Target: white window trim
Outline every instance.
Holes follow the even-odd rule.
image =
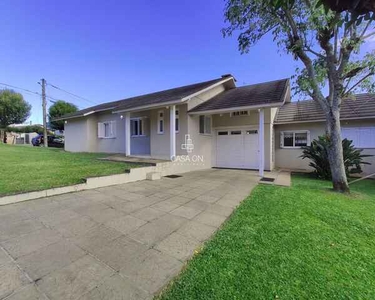
[[[160,110],[158,111],[157,126],[157,133],[160,134],[164,134],[165,124],[164,117],[165,115],[164,110]],[[163,131],[160,131],[160,121],[164,122],[163,123]],[[163,117],[160,117],[160,113],[164,114],[163,115]]]
[[[145,118],[140,117],[138,118],[131,118],[130,122],[131,121],[138,121],[137,125],[138,129],[138,134],[140,131],[139,125],[141,121],[142,123],[142,134],[135,135],[131,134],[132,139],[133,138],[143,137],[147,136],[144,134],[144,124],[143,119]]]
[[[242,110],[240,111],[234,111],[230,113],[230,117],[249,117],[250,115],[250,111],[248,110]],[[242,111],[246,112],[245,111],[248,113],[244,115],[240,115],[242,114],[239,115],[233,115],[238,112],[244,112]]]
[[[280,148],[285,149],[301,149],[302,146],[284,146],[284,134],[287,133],[293,133],[293,144],[295,144],[295,134],[298,133],[307,133],[307,146],[310,146],[311,143],[310,138],[310,131],[308,130],[286,130],[280,132]]]
[[[179,134],[180,124],[181,126],[180,122],[179,113],[179,109],[176,109],[175,114],[175,119],[179,121],[174,124],[177,124],[178,122],[178,129],[175,130],[176,135],[178,132]]]
[[[200,115],[198,120],[199,122],[198,130],[200,135],[207,136],[212,136],[213,127],[211,126],[213,125],[212,116],[210,115]],[[200,117],[203,116],[204,116],[204,120],[206,120],[206,118],[210,118],[210,126],[211,132],[209,133],[206,132],[202,133],[200,131]],[[204,129],[205,131],[205,127],[206,127],[204,122]]]
[[[103,139],[115,139],[116,137],[116,121],[105,121],[103,122],[98,122],[98,138]],[[105,124],[109,124],[110,134],[109,136],[105,136]]]

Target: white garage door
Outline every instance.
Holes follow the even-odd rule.
[[[216,135],[216,167],[229,168],[254,169],[259,169],[258,160],[258,131],[253,129],[239,129],[237,130],[230,129],[226,130],[217,130]]]

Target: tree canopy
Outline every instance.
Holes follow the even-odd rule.
[[[329,100],[333,100],[333,90],[338,90],[340,98],[362,90],[375,93],[375,85],[373,79],[375,71],[375,50],[371,50],[360,55],[360,50],[366,40],[375,35],[374,26],[374,14],[369,12],[364,15],[347,11],[337,12],[330,10],[319,1],[315,0],[284,1],[280,0],[229,0],[226,2],[225,19],[230,25],[222,30],[225,37],[238,33],[239,50],[244,54],[267,34],[271,34],[279,47],[303,63],[303,67],[297,69],[295,77],[297,85],[293,88],[298,92],[307,94],[312,97],[323,99],[322,88],[328,84],[330,88]],[[332,75],[341,80],[342,86],[334,88]]]
[[[9,125],[17,123],[23,123],[30,116],[31,106],[29,103],[24,100],[22,94],[14,92],[13,90],[2,90],[0,93],[0,127],[4,128]]]
[[[53,119],[55,119],[64,115],[75,112],[78,110],[77,106],[71,103],[63,101],[64,100],[57,100],[49,109],[49,117],[50,123],[52,128],[58,130],[64,130],[64,121],[53,121]]]
[[[225,19],[229,25],[222,30],[224,36],[238,35],[239,50],[243,53],[248,52],[250,48],[267,35],[271,35],[274,41],[280,49],[291,55],[302,63],[302,67],[296,69],[296,73],[292,76],[295,80],[294,89],[296,93],[306,94],[319,103],[325,115],[326,121],[326,133],[330,143],[328,149],[329,160],[332,173],[334,189],[345,192],[349,191],[344,165],[341,139],[340,110],[342,99],[360,91],[375,92],[374,76],[375,72],[375,52],[374,47],[363,47],[364,43],[375,36],[375,30],[374,25],[375,15],[371,9],[373,6],[369,0],[345,1],[314,0],[226,0]],[[327,96],[324,88],[328,90]]]

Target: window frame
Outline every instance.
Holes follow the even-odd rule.
[[[116,121],[105,121],[101,122],[98,122],[98,132],[97,137],[100,139],[115,139],[116,137]],[[108,126],[108,130],[110,134],[108,135],[106,135],[106,126]]]
[[[160,134],[164,134],[165,128],[165,124],[164,117],[165,115],[164,110],[160,110],[158,111],[157,126],[157,133]],[[160,122],[162,122],[163,126],[162,124],[163,129],[161,132],[160,128]],[[162,116],[159,115],[162,113]]]
[[[211,136],[212,134],[212,116],[210,115],[199,115],[199,134],[202,135]],[[204,118],[203,127],[203,132],[201,132],[201,120],[202,116]],[[210,132],[206,131],[207,128],[206,123],[209,118],[209,124]]]
[[[280,131],[280,148],[285,149],[302,149],[300,148],[304,146],[295,146],[295,137],[296,133],[306,133],[307,136],[306,137],[307,141],[306,146],[310,146],[311,142],[310,137],[310,131],[308,130],[283,130],[285,131]],[[293,135],[293,146],[284,146],[284,137],[285,133],[292,133]]]
[[[180,109],[176,109],[175,114],[175,132],[178,133],[179,133],[180,125],[179,110]]]
[[[144,125],[143,118],[132,118],[131,117],[130,122],[137,122],[137,128],[138,134],[133,134],[132,129],[133,131],[133,127],[131,124],[131,129],[130,127],[131,132],[130,136],[133,138],[142,137],[147,136],[144,133]]]

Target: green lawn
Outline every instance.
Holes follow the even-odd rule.
[[[20,146],[5,145],[0,143],[0,195],[5,195],[29,191],[33,191],[69,185],[83,182],[83,178],[88,177],[122,173],[127,169],[136,166],[117,162],[101,161],[96,158],[109,156],[106,154],[76,153],[66,152],[60,149]]]
[[[351,197],[331,192],[329,182],[317,180],[305,175],[295,175],[292,179],[293,184],[291,188],[287,188],[264,185],[257,186],[247,200],[243,202],[223,227],[193,260],[189,262],[186,269],[181,275],[162,295],[160,299],[329,299],[374,299],[375,295],[375,181],[368,180],[353,184]]]

